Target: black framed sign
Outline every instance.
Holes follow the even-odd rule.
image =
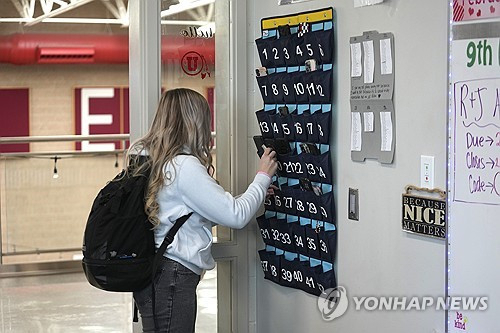
[[[441,239],[446,239],[446,201],[444,191],[436,189],[432,190],[408,186],[405,194],[402,195],[402,229],[407,232],[418,234]],[[437,193],[440,197],[430,197],[410,194],[410,192],[415,190],[433,193]]]

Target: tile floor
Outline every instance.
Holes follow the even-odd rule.
[[[4,278],[0,279],[0,332],[39,333],[79,332],[116,333],[140,332],[140,326],[136,324],[132,325],[132,308],[131,295],[126,293],[116,293],[101,291],[89,285],[82,273],[51,275],[32,277]],[[196,333],[217,333],[217,312],[216,269],[206,273],[198,288],[198,311]]]

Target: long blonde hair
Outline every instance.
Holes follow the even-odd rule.
[[[161,223],[158,217],[159,205],[156,199],[158,191],[165,185],[166,178],[163,167],[178,155],[188,153],[196,157],[206,168],[208,173],[213,176],[213,169],[211,151],[212,147],[211,130],[211,115],[209,106],[205,98],[196,91],[185,88],[180,88],[166,91],[162,95],[156,113],[149,132],[131,145],[126,156],[127,165],[130,165],[135,175],[140,174],[150,167],[150,174],[148,186],[145,195],[145,210],[151,223],[156,227]],[[148,161],[141,164],[139,158],[143,150],[149,157]]]

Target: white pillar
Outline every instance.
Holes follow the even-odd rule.
[[[161,92],[161,57],[160,53],[161,47],[160,4],[160,0],[129,0],[129,92],[130,118],[130,141],[134,141],[145,134],[148,130],[151,123],[159,101]],[[133,332],[142,332],[142,325],[139,319],[139,323],[133,323]]]
[[[161,89],[161,58],[160,54],[161,46],[160,5],[160,0],[129,0],[129,7],[129,79],[130,133],[132,142],[146,133],[151,123],[160,97]]]

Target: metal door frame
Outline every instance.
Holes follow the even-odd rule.
[[[248,137],[246,120],[247,102],[247,93],[246,14],[246,1],[229,0],[230,23],[229,68],[229,90],[224,97],[228,104],[223,114],[218,113],[217,117],[227,121],[217,128],[217,169],[221,185],[233,193],[241,193],[247,188],[247,165]],[[160,39],[161,35],[160,20],[160,1],[129,0],[130,24],[129,28],[130,122],[130,133],[132,141],[145,134],[153,117],[160,96],[161,82]],[[222,288],[218,285],[218,296],[230,291],[229,303],[223,302],[218,310],[218,330],[226,333],[229,327],[232,332],[245,333],[249,332],[249,283],[248,238],[247,229],[232,231],[231,241],[213,244],[212,251],[214,258],[218,261],[230,261],[230,272],[223,272],[230,283],[230,288]],[[224,316],[223,308],[231,308],[231,316]]]

